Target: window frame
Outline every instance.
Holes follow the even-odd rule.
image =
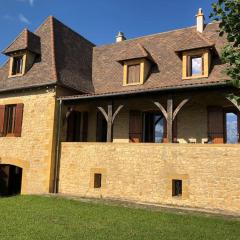
[[[207,78],[209,75],[210,65],[211,59],[211,55],[209,50],[207,49],[197,49],[199,50],[195,50],[187,51],[183,52],[182,57],[182,79],[186,80],[190,79],[203,78]],[[192,59],[197,57],[201,57],[202,59],[202,74],[192,74]]]
[[[19,53],[12,55],[10,58],[9,72],[9,76],[8,76],[9,78],[23,76],[25,74],[26,70],[26,62],[27,54],[25,53]],[[13,72],[14,62],[15,58],[20,58],[18,57],[22,57],[22,69],[21,73],[13,74]]]
[[[150,70],[150,63],[147,59],[143,58],[139,58],[141,59],[135,59],[127,60],[123,62],[123,86],[129,86],[140,85],[144,84],[149,74]],[[140,73],[139,71],[140,77],[140,81],[135,83],[128,83],[128,70],[129,66],[137,65],[139,64],[140,66]]]

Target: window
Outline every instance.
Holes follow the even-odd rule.
[[[189,59],[190,61],[188,75],[189,76],[203,75],[203,61],[204,61],[202,56],[192,56],[188,57],[191,59]]]
[[[12,75],[22,74],[23,66],[23,56],[17,56],[19,57],[14,57],[13,60],[12,71]]]
[[[6,106],[5,115],[5,134],[8,135],[13,135],[14,133],[15,126],[16,122],[16,105],[8,105]]]
[[[26,55],[28,54],[20,54],[22,55],[17,54],[19,55],[15,55],[11,57],[10,58],[10,62],[9,77],[22,76],[24,73],[25,75],[26,65],[26,57],[27,59]]]
[[[182,78],[185,79],[201,78],[205,78],[208,77],[209,73],[210,63],[210,52],[207,50],[194,50],[196,51],[184,52],[183,51],[183,56],[182,65],[183,63],[182,70]]]
[[[128,68],[127,80],[127,84],[141,83],[140,82],[140,64],[137,64],[133,65],[129,65]]]
[[[123,84],[124,86],[133,85],[144,84],[144,83],[147,79],[149,76],[151,68],[151,66],[150,62],[146,59],[135,59],[131,60],[128,60],[123,62],[124,66],[123,67]]]
[[[172,196],[182,196],[182,180],[178,180],[174,179],[172,181]]]
[[[21,103],[19,104],[14,104],[4,105],[0,105],[0,137],[6,137],[4,136],[15,137],[21,137],[22,127],[23,113],[23,109],[24,105]]]
[[[95,173],[94,176],[94,188],[101,188],[102,184],[102,174],[98,173]]]

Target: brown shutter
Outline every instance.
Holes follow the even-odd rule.
[[[5,105],[0,105],[0,137],[4,136],[4,126],[5,112]]]
[[[19,104],[17,104],[16,109],[15,119],[14,132],[14,136],[17,137],[21,137],[22,128],[23,112],[24,105],[21,103]]]
[[[223,111],[222,107],[217,107],[217,106],[215,107],[208,107],[208,135],[209,141],[213,142],[214,143],[224,143],[224,121]]]
[[[141,142],[142,142],[142,112],[138,111],[130,111],[129,116],[129,138],[130,142],[136,143]]]
[[[83,112],[82,119],[83,120],[82,125],[81,137],[83,142],[87,142],[88,138],[88,112]]]
[[[129,84],[134,83],[139,83],[140,81],[140,64],[135,64],[137,65],[129,65],[128,68],[128,79],[127,83]]]

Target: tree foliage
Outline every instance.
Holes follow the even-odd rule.
[[[240,0],[218,0],[217,2],[212,4],[212,12],[210,16],[212,20],[220,21],[219,28],[220,26],[220,36],[223,36],[225,33],[228,43],[223,47],[221,55],[222,61],[227,64],[226,73],[232,80],[232,85],[239,89],[240,89]]]

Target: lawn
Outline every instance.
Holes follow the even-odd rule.
[[[32,196],[18,196],[20,197],[0,198],[0,239],[19,240],[29,239],[34,240],[43,239],[41,240],[70,239],[98,240],[107,239],[112,240],[116,239],[123,240],[127,240],[131,239],[138,240],[144,239],[149,240],[155,239],[188,240],[202,239],[211,240],[213,239],[220,240],[240,239],[240,220],[221,217],[215,217],[197,214],[182,214],[163,211],[165,212],[142,209],[128,208],[121,206],[112,206],[101,203],[88,203],[60,198]]]

